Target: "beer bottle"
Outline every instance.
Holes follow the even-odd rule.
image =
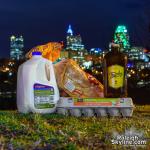
[[[127,87],[126,70],[127,60],[127,56],[121,52],[120,51],[120,46],[117,44],[112,43],[111,46],[111,51],[106,54],[104,58],[104,66],[103,70],[104,76],[103,74],[104,90],[104,96],[107,97],[115,97],[113,98],[120,97],[127,97]]]

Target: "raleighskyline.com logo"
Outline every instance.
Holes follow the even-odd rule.
[[[129,146],[135,145],[139,146],[142,145],[146,145],[147,144],[147,140],[145,139],[141,139],[141,137],[137,136],[128,136],[120,135],[122,136],[118,135],[116,138],[111,140],[112,144],[123,145],[131,145]]]
[[[143,132],[142,131],[138,131],[134,128],[129,128],[131,129],[125,130],[125,133],[124,134],[120,134],[117,132],[113,132],[113,139],[112,137],[111,142],[113,145],[117,145],[132,146],[146,146],[148,141],[148,138],[145,137]]]

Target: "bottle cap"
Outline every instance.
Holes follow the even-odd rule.
[[[37,56],[35,55],[41,56],[43,54],[39,51],[34,51],[33,53],[32,51],[32,56]]]

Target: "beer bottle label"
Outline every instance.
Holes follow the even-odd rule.
[[[123,80],[124,82],[124,67],[123,67],[119,65],[113,65],[109,67],[108,68],[108,85],[113,88],[117,89],[118,88],[123,87],[123,82],[124,84]]]

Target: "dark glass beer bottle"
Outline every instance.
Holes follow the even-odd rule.
[[[127,97],[127,87],[126,70],[127,60],[127,56],[121,52],[120,51],[120,46],[117,44],[112,43],[111,46],[111,51],[106,54],[104,58],[104,66],[103,70],[104,76],[104,95],[106,97]]]

